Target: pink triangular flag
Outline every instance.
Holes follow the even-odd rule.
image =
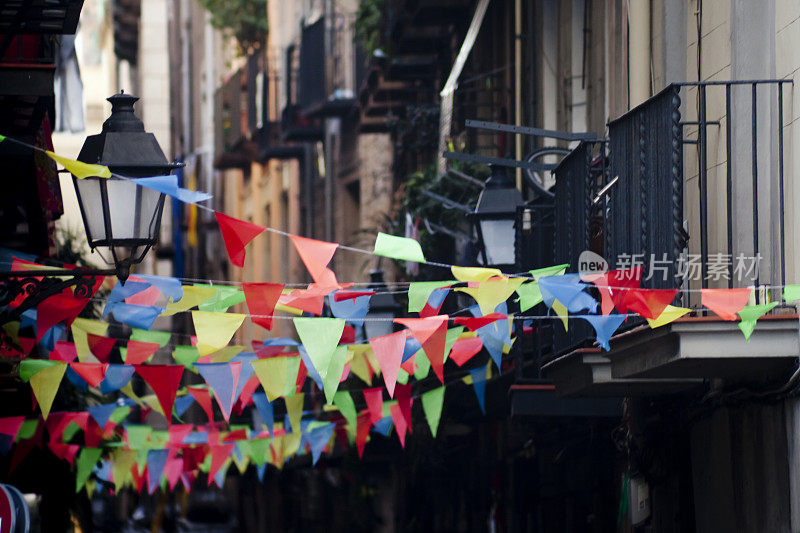
[[[441,315],[426,318],[403,318],[395,319],[395,322],[402,324],[408,327],[414,336],[421,344],[424,351],[430,362],[435,374],[443,384],[443,369],[444,361],[448,315]]]
[[[166,478],[171,491],[174,491],[175,487],[180,479],[183,471],[183,459],[180,457],[172,457],[167,460],[164,470],[164,475]]]
[[[212,399],[209,390],[203,388],[187,387],[188,392],[194,397],[197,402],[205,412],[207,414],[209,422],[214,422]]]
[[[148,384],[153,390],[162,408],[168,424],[171,424],[172,416],[172,411],[175,397],[180,384],[184,369],[183,365],[135,365],[136,371]]]
[[[383,418],[383,389],[379,387],[367,389],[362,390],[368,409],[370,417],[370,423],[373,424],[382,418]]]
[[[331,287],[339,287],[334,273],[327,266],[338,246],[338,244],[291,235],[290,237],[297,251],[316,284],[326,288]]]
[[[50,358],[52,360],[57,360],[69,363],[76,360],[78,355],[74,343],[61,340],[55,343],[54,349],[51,353]]]
[[[216,475],[227,459],[231,454],[236,443],[229,443],[220,445],[210,446],[211,462],[208,474],[208,487],[216,476]]]
[[[231,263],[239,267],[244,267],[245,251],[245,246],[258,235],[267,229],[264,227],[231,217],[215,211],[215,215],[219,225]]]
[[[25,416],[13,416],[11,417],[6,417],[0,418],[0,434],[5,435],[10,437],[10,441],[13,443],[21,427],[25,420]]]
[[[399,439],[402,446],[404,449],[406,432],[408,427],[406,420],[398,404],[392,404],[390,407],[390,413]]]
[[[413,433],[412,418],[412,406],[413,400],[410,395],[410,385],[403,385],[401,384],[397,386],[396,393],[397,404],[405,419],[408,430],[409,433]]]
[[[402,331],[397,332],[369,339],[369,343],[377,359],[382,372],[386,387],[390,397],[394,397],[394,393],[398,372],[401,364],[406,338],[406,333]]]

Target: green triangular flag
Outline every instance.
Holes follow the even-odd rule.
[[[55,361],[53,365],[48,368],[44,368],[35,374],[30,378],[30,384],[42,412],[42,416],[46,421],[54,399],[67,368],[67,363]]]
[[[152,427],[145,425],[138,425],[130,424],[124,427],[127,434],[127,439],[130,449],[144,450],[147,449],[147,440],[152,431]]]
[[[415,370],[414,375],[415,379],[421,380],[428,376],[431,366],[430,361],[422,348],[415,353],[414,358],[415,364],[417,365],[417,369]]]
[[[266,454],[272,440],[268,438],[260,438],[249,441],[248,449],[251,460],[257,465],[260,466],[266,462],[267,455]]]
[[[198,350],[195,346],[181,345],[179,346],[175,346],[173,353],[173,358],[176,363],[186,366],[190,370],[194,370],[193,364],[200,358],[200,354]]]
[[[790,302],[800,300],[800,284],[796,284],[792,285],[785,285],[783,293],[783,298],[786,302]]]
[[[21,362],[19,366],[19,377],[24,382],[30,381],[31,377],[40,371],[58,364],[58,361],[35,359],[26,359]]]
[[[418,312],[422,310],[430,297],[431,293],[436,289],[446,287],[456,283],[455,281],[431,281],[427,282],[414,282],[410,283],[408,291],[408,312]]]
[[[15,442],[20,442],[18,441],[29,439],[33,437],[38,427],[39,421],[38,419],[34,419],[30,420],[25,420],[19,430],[17,434]]]
[[[197,287],[216,290],[215,294],[198,305],[198,310],[205,311],[222,313],[226,312],[229,307],[245,301],[245,297],[244,292],[235,287],[223,286],[214,286],[203,284],[194,284]]]
[[[408,238],[395,236],[379,232],[377,235],[374,247],[374,254],[395,259],[422,263],[426,262],[423,252],[419,243],[415,240]]]
[[[336,348],[333,353],[327,370],[325,375],[321,375],[323,382],[323,388],[327,403],[332,404],[336,392],[342,377],[346,363],[347,354],[348,350],[346,345],[336,346]]]
[[[171,332],[153,331],[145,330],[137,328],[133,328],[130,338],[132,340],[144,342],[157,343],[163,348],[171,340]]]
[[[400,368],[397,373],[396,382],[405,385],[407,384],[410,377],[409,375],[404,369]]]
[[[76,493],[80,491],[88,479],[95,465],[99,459],[102,453],[102,449],[87,447],[81,449],[77,459],[76,488]]]
[[[357,412],[352,398],[349,392],[345,391],[338,391],[334,396],[333,402],[347,422],[348,426],[348,432],[354,436],[357,428]]]
[[[569,264],[563,264],[531,270],[529,271],[536,281],[541,277],[560,275],[564,274],[564,273],[569,266]]]
[[[543,301],[543,299],[538,284],[535,280],[534,282],[525,283],[519,286],[516,291],[519,296],[520,311],[524,312]]]
[[[738,313],[741,319],[740,323],[738,325],[748,342],[758,319],[778,305],[778,302],[771,302],[771,303],[756,305],[750,305],[746,306]]]
[[[448,329],[446,333],[445,345],[444,356],[444,361],[446,361],[453,346],[456,341],[460,336],[463,332],[465,328],[462,326],[458,326],[453,328]],[[419,364],[418,360],[416,364]]]
[[[432,434],[434,438],[436,437],[442,410],[445,388],[446,387],[442,386],[424,393],[421,396],[422,407],[424,412]]]
[[[328,381],[329,370],[335,374],[338,367],[338,362],[332,365],[335,353],[345,325],[345,320],[333,318],[314,318],[304,317],[293,319],[296,331],[313,365],[323,382],[327,401],[330,402],[328,395],[329,386],[325,385]],[[343,364],[335,378],[337,386],[343,370]],[[342,352],[336,356],[337,361],[346,355],[346,352]]]

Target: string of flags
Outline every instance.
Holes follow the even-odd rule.
[[[41,416],[0,418],[0,453],[13,451],[12,469],[35,447],[45,446],[76,468],[76,490],[130,486],[138,490],[175,489],[180,482],[188,491],[200,471],[220,487],[231,463],[243,472],[253,463],[262,477],[267,464],[280,468],[289,457],[310,453],[314,462],[337,446],[355,444],[360,457],[372,434],[396,434],[402,446],[412,430],[412,405],[418,399],[432,436],[436,436],[447,386],[463,382],[473,386],[479,407],[485,412],[486,383],[514,363],[507,356],[519,335],[531,334],[533,321],[543,317],[559,319],[567,330],[572,319],[585,320],[594,328],[598,345],[609,351],[612,336],[629,316],[640,316],[654,329],[679,319],[693,310],[674,305],[680,289],[641,289],[641,268],[613,271],[587,278],[566,272],[570,265],[557,265],[513,276],[491,268],[432,264],[449,268],[452,279],[408,283],[408,316],[379,319],[393,321],[393,332],[367,339],[364,326],[375,290],[355,290],[352,283],[341,283],[328,265],[339,247],[406,261],[426,262],[420,244],[411,239],[379,233],[372,252],[280,232],[214,211],[231,264],[243,267],[248,243],[267,230],[289,237],[314,282],[298,289],[279,283],[243,283],[241,288],[203,283],[185,284],[174,278],[133,274],[125,284],[117,282],[105,300],[101,320],[78,317],[104,281],[97,276],[90,297],[77,296],[69,288],[22,313],[21,320],[3,325],[0,356],[19,361],[18,377],[29,384]],[[753,288],[700,289],[700,304],[723,320],[736,321],[748,342],[758,320],[781,302],[752,305]],[[123,395],[80,412],[50,411],[65,379],[73,386],[101,397]],[[297,338],[269,337],[244,346],[230,344],[246,320],[271,333],[274,317],[291,318]],[[190,312],[195,333],[187,344],[171,344],[173,333],[153,330],[156,319]],[[132,180],[190,204],[211,198],[207,194],[180,188],[173,176]],[[46,152],[77,177],[117,177],[105,167],[82,163]],[[474,301],[466,315],[440,314],[447,297],[460,293]],[[128,421],[137,407],[143,421],[154,412],[164,416],[166,431]],[[208,417],[205,425],[183,423],[184,414],[195,403]],[[116,338],[108,334],[109,319],[131,326],[130,338]],[[45,266],[14,256],[11,270],[37,270]],[[785,302],[800,300],[800,284],[782,287]],[[231,421],[251,407],[253,423],[245,426]],[[340,386],[354,376],[366,387],[346,390]],[[153,394],[137,395],[134,383],[141,380]],[[286,417],[276,421],[275,403],[280,401]],[[525,315],[541,303],[548,314]],[[24,294],[8,305],[17,308],[24,300]],[[248,313],[228,312],[240,304]],[[317,389],[325,403],[308,392]],[[74,442],[81,431],[84,444]],[[189,375],[194,385],[183,385]]]

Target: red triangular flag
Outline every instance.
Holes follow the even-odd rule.
[[[239,267],[244,267],[245,251],[245,246],[258,235],[267,229],[264,227],[231,217],[215,211],[215,215],[219,225],[231,263]]]
[[[481,350],[483,346],[482,340],[478,336],[474,337],[457,339],[453,345],[449,357],[457,366],[461,366]]]
[[[92,334],[88,332],[87,337],[89,348],[93,355],[102,363],[107,363],[111,351],[114,347],[117,339]]]
[[[36,337],[38,343],[44,335],[52,326],[63,321],[69,326],[72,322],[89,302],[89,298],[84,298],[76,297],[69,289],[65,289],[63,292],[49,297],[39,304],[37,308]]]
[[[25,416],[13,416],[11,417],[6,417],[0,418],[0,434],[2,434],[10,437],[10,441],[13,443],[21,427],[25,420]]]
[[[399,331],[397,332],[369,339],[369,343],[377,359],[381,369],[387,390],[392,398],[393,397],[398,373],[401,363],[406,339],[406,331]]]
[[[271,331],[272,321],[272,317],[276,303],[281,295],[284,285],[271,283],[244,283],[243,288],[249,313],[252,322],[265,328]]]
[[[108,364],[97,363],[73,362],[70,365],[72,369],[88,383],[91,387],[98,387],[104,378],[108,367]]]
[[[711,310],[721,318],[725,320],[738,320],[737,313],[742,310],[749,300],[751,293],[751,289],[747,288],[738,288],[734,289],[701,289],[701,304]]]
[[[507,315],[500,313],[492,313],[481,317],[454,317],[455,324],[462,325],[471,331],[474,331],[486,325],[502,319],[508,319]]]
[[[160,348],[160,344],[148,342],[132,340],[128,340],[126,347],[126,355],[125,364],[132,365],[139,365],[144,363]]]
[[[74,459],[80,448],[80,445],[57,443],[59,442],[49,442],[48,446],[53,454],[57,457],[65,460],[69,462],[70,466],[74,466]]]
[[[364,396],[368,409],[370,417],[369,420],[372,425],[383,417],[383,389],[379,387],[376,388],[364,389],[362,392]]]
[[[397,386],[396,393],[397,405],[399,406],[400,410],[404,417],[407,425],[409,434],[413,432],[411,413],[413,399],[410,396],[410,385],[403,385],[401,384]]]
[[[148,384],[153,390],[162,408],[168,424],[171,424],[173,406],[178,387],[179,387],[184,369],[183,365],[135,365],[136,371]]]
[[[147,476],[147,467],[148,466],[144,465],[141,472],[139,472],[139,468],[137,464],[134,463],[131,468],[132,479],[137,490],[141,494],[143,486],[145,480]]]
[[[339,287],[334,273],[327,266],[338,246],[338,244],[291,235],[290,237],[297,251],[311,276],[317,284],[324,288]]]
[[[177,424],[169,427],[168,430],[169,435],[168,444],[170,448],[180,447],[182,445],[184,438],[194,430],[194,426],[191,424]]]
[[[231,454],[236,443],[230,443],[228,444],[210,446],[211,462],[208,474],[208,486],[209,486],[222,466],[223,466],[226,460]]]
[[[399,439],[402,446],[404,449],[406,432],[408,427],[406,420],[398,404],[392,404],[390,407],[390,413]]]
[[[180,479],[183,469],[183,459],[180,457],[173,457],[168,459],[164,468],[164,475],[166,478],[171,491],[174,491],[175,487]]]
[[[68,363],[77,359],[77,352],[74,343],[61,340],[56,342],[53,350],[50,355],[50,359],[66,362]]]
[[[195,398],[195,400],[207,414],[209,422],[214,422],[213,407],[210,392],[208,389],[203,388],[187,387],[187,391]]]
[[[361,412],[357,418],[357,427],[356,442],[359,458],[363,457],[363,452],[365,447],[371,426],[370,419],[370,414],[366,412]]]
[[[395,319],[395,322],[406,325],[421,344],[424,351],[430,362],[435,374],[443,384],[443,369],[445,353],[444,352],[446,341],[447,322],[449,317],[445,315],[438,316],[423,318],[405,318]]]
[[[626,291],[625,300],[625,305],[629,311],[635,312],[645,318],[653,320],[659,317],[664,310],[673,300],[678,291],[677,289],[647,289],[631,288]]]

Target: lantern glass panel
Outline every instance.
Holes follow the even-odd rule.
[[[152,189],[146,188],[126,180],[109,180],[107,185],[109,209],[113,239],[131,239],[155,241],[156,237],[156,223],[159,212],[159,200],[162,194]]]
[[[484,219],[479,221],[483,240],[486,251],[487,261],[489,265],[507,265],[515,263],[515,238],[514,223],[513,219]]]
[[[89,178],[80,180],[73,178],[81,209],[88,240],[90,244],[97,240],[106,241],[106,232],[104,223],[103,206],[101,197],[100,180]]]

